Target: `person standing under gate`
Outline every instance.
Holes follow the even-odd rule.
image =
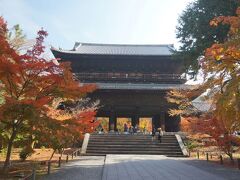
[[[163,132],[161,128],[158,128],[158,139],[161,144],[162,140]]]
[[[124,134],[128,134],[128,126],[125,122],[124,125]]]
[[[156,132],[156,130],[153,126],[151,137],[152,135],[152,140],[153,142]]]
[[[129,128],[129,132],[132,136],[133,134],[133,126],[130,126]]]

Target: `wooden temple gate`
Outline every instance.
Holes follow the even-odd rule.
[[[160,127],[164,130],[170,132],[179,131],[179,127],[180,117],[169,117],[168,110],[173,106],[167,102],[165,97],[168,90],[179,88],[188,88],[184,84],[187,80],[182,76],[183,70],[183,64],[181,60],[174,58],[172,45],[129,45],[101,44],[75,43],[73,50],[62,50],[53,48],[51,49],[55,57],[66,61],[70,61],[76,77],[83,83],[93,83],[97,85],[98,89],[88,96],[94,100],[100,100],[101,108],[98,110],[97,117],[109,117],[109,128],[112,132],[117,129],[117,117],[126,117],[131,118],[131,122],[133,126],[139,123],[139,117],[146,117],[152,118],[152,126],[156,128]]]

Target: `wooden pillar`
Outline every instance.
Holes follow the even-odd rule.
[[[139,125],[139,115],[135,115],[131,117],[131,123],[133,127],[136,127],[134,126]]]
[[[160,114],[160,125],[162,130],[165,131],[165,113],[163,110]]]
[[[117,120],[115,111],[111,111],[109,119],[109,131],[112,132],[116,131]]]
[[[156,131],[160,126],[161,125],[160,122],[160,115],[154,115],[152,118],[152,127],[155,128]]]
[[[177,121],[175,131],[177,131],[175,132],[180,131],[180,129],[181,117],[179,116],[177,116],[177,120],[175,121]]]
[[[136,123],[133,115],[131,118],[131,124],[133,127],[137,124]]]
[[[139,126],[139,107],[136,106],[134,110],[134,114],[131,118],[131,122],[133,123],[131,123],[133,127],[137,125]]]

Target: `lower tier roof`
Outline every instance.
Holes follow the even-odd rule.
[[[180,84],[147,84],[129,83],[93,83],[97,85],[98,89],[115,90],[162,90],[179,89],[190,89],[194,86],[190,85]],[[82,83],[85,84],[93,84],[91,83]]]

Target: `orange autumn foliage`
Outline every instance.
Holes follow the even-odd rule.
[[[235,131],[240,131],[240,6],[236,12],[236,16],[222,16],[214,18],[209,25],[216,26],[221,23],[229,26],[229,32],[226,40],[222,43],[217,42],[205,50],[205,55],[201,57],[200,63],[204,76],[204,83],[200,85],[195,90],[205,94],[204,97],[211,104],[211,109],[207,112],[201,112],[202,116],[196,122],[195,120],[189,121],[184,124],[185,129],[195,132],[200,131],[209,135],[214,139],[214,143],[232,159],[233,147],[236,145],[240,145],[240,139],[233,135]],[[175,96],[171,97],[176,105],[180,101],[180,105],[176,112],[182,115],[186,112],[192,112],[191,105],[191,94],[183,92],[179,92],[182,96],[179,101],[179,96],[173,95]],[[190,106],[184,106],[185,100],[188,99],[187,103],[190,103]]]
[[[65,144],[61,140],[70,136],[69,140],[75,139],[74,135],[79,135],[84,132],[90,131],[94,123],[95,110],[85,112],[81,112],[78,118],[74,118],[70,120],[60,121],[50,116],[49,115],[53,101],[58,98],[59,98],[63,101],[73,102],[85,97],[87,93],[90,93],[97,88],[93,85],[82,85],[77,81],[75,80],[71,70],[70,63],[63,62],[59,61],[58,65],[54,59],[50,60],[45,59],[43,55],[46,47],[43,45],[45,37],[48,35],[46,31],[42,30],[38,32],[35,44],[25,52],[20,52],[12,46],[7,37],[9,30],[7,29],[7,25],[2,17],[0,17],[0,80],[1,94],[4,101],[0,106],[0,122],[1,132],[9,133],[10,137],[8,140],[7,154],[4,168],[8,167],[12,148],[15,138],[20,135],[26,138],[30,138],[34,137],[33,141],[42,140],[42,136],[49,140],[48,142],[49,146],[54,146],[54,144],[62,145]]]
[[[190,134],[201,133],[199,126],[200,126],[199,122],[199,118],[193,117],[185,117],[183,118],[182,116],[180,126],[181,131],[186,132],[188,132]]]
[[[232,158],[232,156],[234,145],[239,145],[240,143],[240,138],[236,136],[232,133],[227,133],[230,131],[224,126],[223,122],[211,117],[212,116],[205,116],[198,118],[194,117],[182,118],[181,123],[181,130],[196,138],[201,140],[206,139],[205,143],[203,144],[206,146],[216,146],[222,151]]]

